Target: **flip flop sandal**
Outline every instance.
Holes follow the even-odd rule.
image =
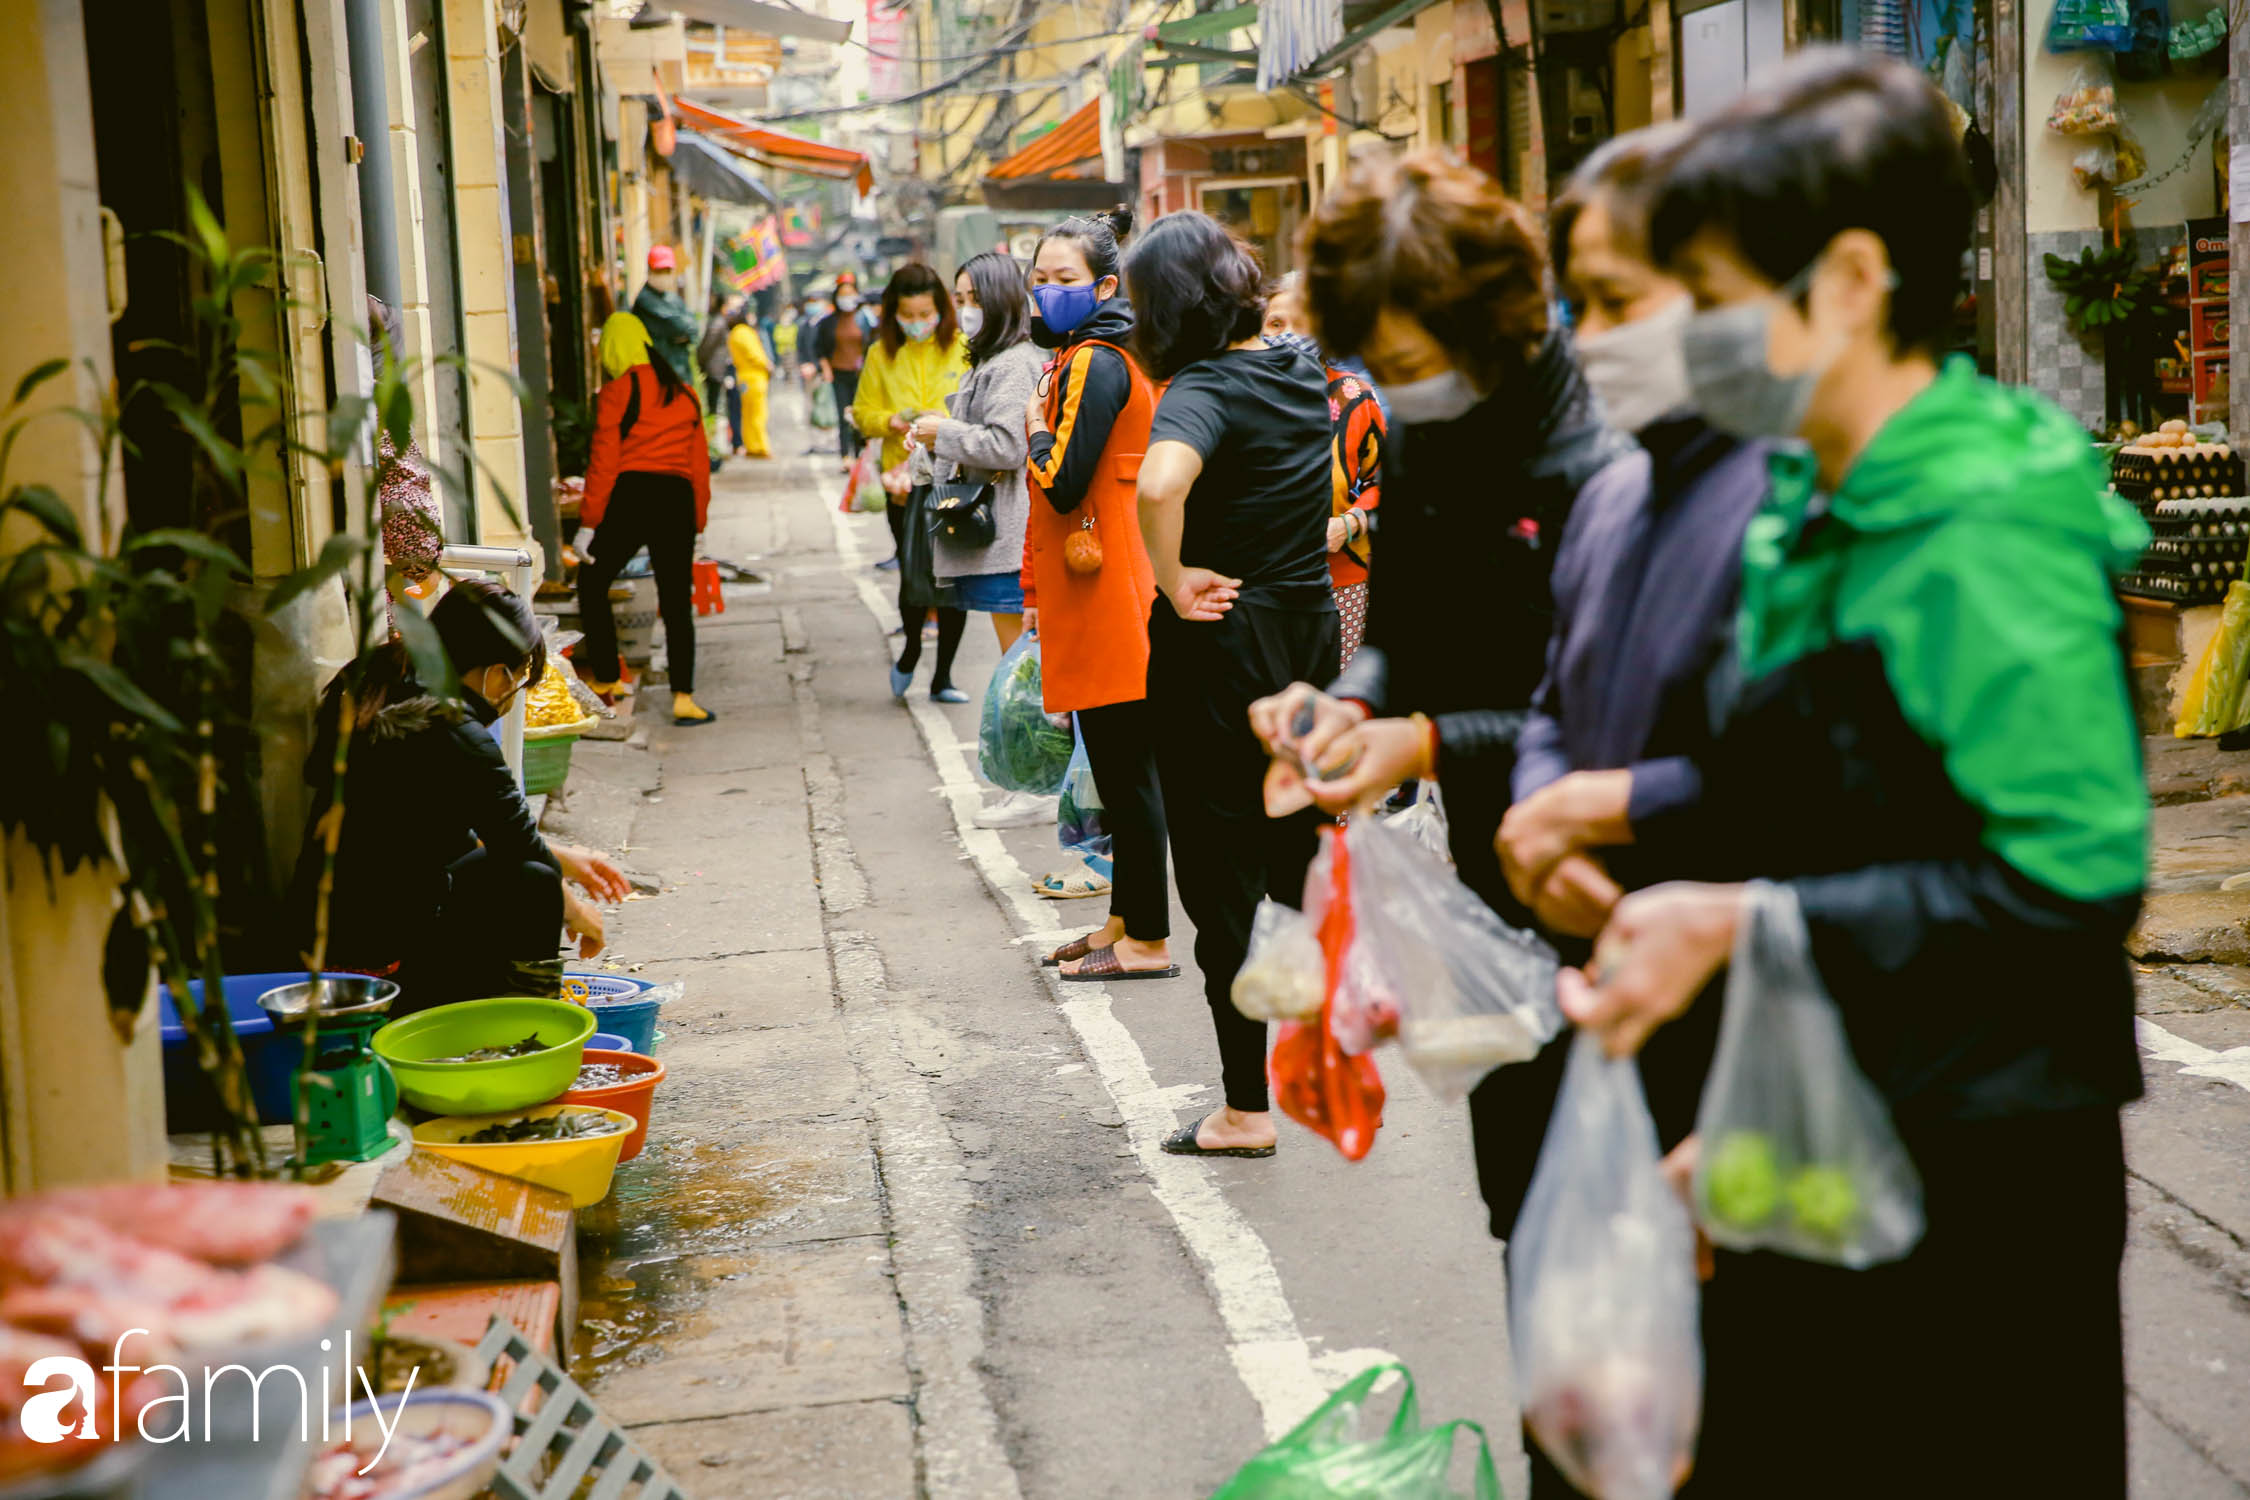
[[[1043,875],[1034,882],[1035,894],[1045,899],[1062,900],[1082,899],[1107,894],[1111,889],[1111,882],[1087,870],[1081,869],[1067,875],[1053,872]]]
[[[1165,1153],[1185,1156],[1228,1157],[1255,1159],[1272,1158],[1276,1153],[1276,1146],[1204,1148],[1198,1143],[1197,1136],[1206,1116],[1166,1137],[1160,1145]]]
[[[1097,935],[1098,930],[1070,941],[1051,953],[1043,956],[1040,961],[1043,967],[1054,967],[1086,957],[1094,951],[1093,938]]]
[[[1179,977],[1181,970],[1176,963],[1161,969],[1131,970],[1124,968],[1116,956],[1114,946],[1091,949],[1077,971],[1063,973],[1060,977],[1067,982],[1089,982],[1168,979]]]

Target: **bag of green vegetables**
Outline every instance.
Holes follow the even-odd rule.
[[[1066,714],[1059,725],[1044,710],[1037,638],[1027,632],[1004,654],[994,672],[984,699],[979,740],[979,764],[985,779],[1005,790],[1051,796],[1059,791],[1070,765],[1075,739]]]
[[[1738,1250],[1764,1249],[1801,1259],[1858,1269],[1902,1258],[1921,1240],[1924,1222],[1920,1177],[1894,1127],[1886,1099],[1857,1066],[1840,1015],[1812,963],[1809,936],[1795,892],[1789,886],[1754,881],[1727,977],[1720,1037],[1696,1118],[1701,1144],[1694,1180],[1696,1219],[1713,1242]]]

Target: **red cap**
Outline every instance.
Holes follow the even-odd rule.
[[[648,255],[648,268],[652,271],[676,271],[676,257],[672,246],[659,244],[651,248]]]

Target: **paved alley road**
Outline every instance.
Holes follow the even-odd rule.
[[[1199,1163],[1158,1153],[1161,1135],[1218,1104],[1216,1056],[1183,918],[1174,918],[1179,981],[1066,987],[1036,966],[1039,948],[1094,922],[1106,905],[1036,901],[1028,879],[1063,864],[1051,829],[974,830],[976,707],[931,704],[926,668],[904,708],[884,684],[895,575],[869,570],[890,548],[881,517],[834,514],[841,478],[824,456],[729,467],[717,480],[708,550],[766,575],[703,625],[699,698],[723,717],[707,730],[654,726],[644,744],[586,744],[558,826],[614,848],[662,888],[616,914],[611,962],[688,988],[663,1017],[668,1068],[648,1151],[586,1222],[585,1304],[576,1365],[598,1398],[702,1497],[1183,1500],[1203,1495],[1352,1371],[1391,1355],[1413,1368],[1426,1415],[1484,1423],[1511,1494],[1522,1494],[1499,1249],[1482,1222],[1462,1110],[1441,1107],[1387,1057],[1387,1123],[1373,1155],[1356,1165],[1287,1121],[1277,1159]],[[2180,1060],[2150,1063],[2151,1097],[2133,1116],[2136,1500],[2250,1495],[2250,1254],[2250,1072],[2179,1073],[2250,1038],[2250,1009],[2222,1000],[2155,1015]],[[974,616],[957,680],[977,698],[997,654],[987,623]],[[776,448],[801,452],[800,398],[777,395]]]

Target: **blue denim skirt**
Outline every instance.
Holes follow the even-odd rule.
[[[945,581],[955,595],[955,605],[967,611],[1000,614],[1021,614],[1025,605],[1019,572],[1007,571],[956,577]]]

